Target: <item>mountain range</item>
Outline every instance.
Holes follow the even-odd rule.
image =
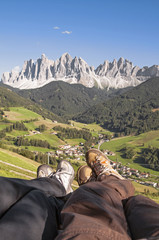
[[[103,127],[120,135],[138,134],[152,130],[156,130],[159,129],[159,77],[155,78],[152,78],[133,88],[127,88],[115,90],[111,89],[108,91],[95,88],[87,88],[79,84],[75,84],[71,85],[63,82],[52,82],[41,88],[36,89],[20,90],[16,88],[11,88],[9,85],[0,84],[6,87],[0,87],[0,107],[20,106],[24,106],[38,113],[47,118],[59,121],[66,121],[69,119],[85,123],[95,123],[99,124]],[[20,95],[28,99],[21,98]],[[58,116],[53,114],[57,112]],[[49,109],[53,112],[52,114]]]
[[[72,58],[68,53],[64,53],[60,58],[55,61],[54,60],[50,60],[43,54],[40,58],[35,61],[31,60],[25,61],[21,71],[13,70],[11,72],[7,72],[3,73],[2,78],[2,82],[15,88],[24,89],[32,89],[39,88],[51,82],[56,81],[63,81],[72,84],[76,84],[78,83],[90,88],[95,87],[103,89],[104,88],[108,89],[113,88],[115,89],[138,85],[149,78],[159,76],[159,65],[154,65],[150,67],[146,67],[140,68],[137,66],[133,66],[132,62],[125,59],[121,58],[112,62],[106,61],[95,69],[94,67],[90,66],[81,58]]]

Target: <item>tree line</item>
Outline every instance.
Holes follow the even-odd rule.
[[[18,121],[14,123],[9,126],[8,126],[4,129],[0,131],[0,138],[2,138],[6,136],[6,132],[10,132],[14,130],[24,131],[28,131],[28,130],[24,124],[23,122],[18,122]]]
[[[146,164],[149,164],[149,167],[154,170],[158,170],[159,172],[159,149],[155,147],[149,146],[149,147],[144,149],[143,152],[143,158]]]
[[[66,139],[82,138],[86,140],[90,140],[92,138],[92,134],[87,130],[79,130],[75,128],[63,128],[60,126],[55,126],[53,129],[57,131],[58,131],[57,135],[59,138],[63,140]]]
[[[84,147],[84,151],[87,151],[92,145],[93,144],[97,144],[98,140],[98,138],[97,137],[93,137],[89,130],[87,129],[83,129],[79,130],[75,128],[62,128],[61,126],[57,126],[52,129],[56,130],[58,132],[57,135],[59,138],[63,140],[68,139],[83,138],[85,140]]]
[[[19,154],[23,156],[33,160],[42,164],[47,164],[48,160],[48,155],[47,153],[43,153],[39,152],[36,154],[31,151],[27,149],[17,148],[11,148],[10,150]],[[57,164],[57,160],[56,157],[52,156],[49,156],[49,163],[53,165],[56,165]]]
[[[44,140],[36,139],[31,139],[29,140],[28,138],[20,137],[15,140],[15,145],[20,146],[30,146],[41,147],[50,149],[54,149],[53,145],[52,147],[51,145],[48,141]]]

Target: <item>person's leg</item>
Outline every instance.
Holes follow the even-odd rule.
[[[60,212],[68,196],[65,194],[71,191],[71,184],[73,180],[74,175],[74,171],[72,167],[68,162],[63,161],[58,165],[57,172],[53,176],[49,177],[40,178],[32,180],[15,179],[11,178],[0,177],[0,225],[1,239],[13,239],[14,237],[18,240],[24,239],[29,240],[37,240],[41,239],[46,240],[54,239],[57,234],[57,228],[61,222],[60,221]],[[59,198],[52,197],[54,196]]]
[[[24,196],[34,189],[38,189],[44,192],[46,196],[55,196],[59,197],[67,195],[66,194],[66,192],[64,188],[60,182],[56,179],[42,178],[31,180],[16,179],[0,177],[0,217],[14,204],[18,201]]]
[[[133,239],[137,239],[144,238],[154,237],[158,236],[157,240],[158,238],[159,240],[159,204],[156,203],[150,199],[140,195],[137,196],[131,197],[126,201],[126,202],[124,206],[125,212],[125,213],[129,226]]]
[[[0,177],[0,204],[1,202],[0,211],[0,217],[9,208],[25,195],[29,192],[34,189],[37,189],[44,192],[47,197],[52,196],[59,197],[63,197],[65,196],[72,191],[71,185],[74,177],[74,172],[73,168],[69,162],[63,160],[58,164],[56,172],[51,175],[51,177],[42,177],[35,179],[31,180],[27,180],[11,178]],[[40,169],[45,170],[49,167],[50,168],[48,165],[43,165],[38,168],[39,169],[38,173],[40,173]],[[48,167],[46,168],[41,168],[43,167]],[[44,176],[48,176],[46,175],[44,174]]]
[[[122,200],[131,196],[134,194],[134,189],[131,182],[127,180],[124,180],[122,176],[118,173],[111,167],[110,162],[104,154],[98,150],[94,149],[90,149],[86,154],[86,159],[88,166],[92,169],[93,175],[83,167],[84,168],[80,168],[83,173],[78,179],[80,179],[80,183],[84,183],[83,179],[87,179],[87,178],[83,178],[83,174],[89,172],[90,178],[87,183],[81,186],[72,195],[64,207],[61,215],[64,229],[63,233],[58,235],[57,239],[101,239],[109,239],[113,240],[120,239],[130,239],[129,235],[129,231],[125,216],[123,207]],[[93,182],[89,182],[90,179],[93,180],[95,175],[97,181]],[[80,174],[80,171],[77,172]]]
[[[79,187],[72,195],[65,205],[61,215],[62,219],[63,227],[64,231],[56,237],[57,240],[62,239],[91,239],[89,240],[97,239],[104,240],[109,239],[114,240],[118,239],[122,240],[126,239],[130,239],[129,232],[124,212],[122,203],[122,199],[128,198],[134,194],[134,189],[130,181],[124,180],[119,179],[114,176],[106,176],[106,174],[100,183],[100,181],[92,182],[87,183]]]
[[[58,232],[58,220],[59,210],[64,206],[62,200],[58,200],[53,197],[48,197],[42,192],[38,190],[33,190],[28,192],[13,205],[1,216],[0,221],[0,226],[1,240],[10,240],[14,239],[19,240],[41,240],[39,239],[47,240],[54,239]]]

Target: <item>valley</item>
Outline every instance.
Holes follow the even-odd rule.
[[[63,159],[70,161],[76,172],[79,166],[85,164],[85,153],[88,149],[93,147],[102,150],[108,157],[111,161],[112,165],[125,177],[131,179],[136,189],[136,194],[141,193],[159,202],[159,110],[159,79],[157,76],[146,81],[134,88],[113,89],[105,90],[107,89],[87,88],[79,84],[70,84],[62,82],[52,82],[41,88],[24,90],[15,89],[2,84],[0,88],[0,164],[1,176],[15,177],[29,179],[36,177],[36,168],[41,164],[48,163],[55,169],[59,161]],[[73,185],[74,190],[79,186],[75,178]],[[34,167],[29,164],[35,163]]]
[[[142,155],[142,150],[150,145],[159,149],[159,130],[151,131],[135,136],[114,137],[114,132],[111,132],[103,128],[96,123],[88,124],[76,122],[71,120],[67,124],[45,118],[38,114],[23,107],[9,107],[6,111],[3,107],[1,109],[4,113],[3,117],[0,122],[0,134],[5,130],[5,135],[1,134],[0,145],[0,175],[2,176],[15,177],[27,179],[36,178],[36,170],[39,165],[43,163],[48,163],[48,158],[50,164],[55,168],[59,160],[65,159],[71,162],[76,172],[80,165],[86,164],[84,156],[86,150],[92,147],[98,148],[101,141],[100,150],[112,152],[113,154],[108,156],[111,161],[119,163],[121,174],[124,174],[123,169],[128,168],[137,170],[141,173],[149,173],[148,178],[132,175],[128,177],[132,179],[137,193],[143,194],[158,201],[159,172],[148,168],[143,162]],[[125,157],[122,150],[127,147],[132,147],[135,151],[134,156],[130,159]],[[23,123],[26,129],[12,129],[11,126],[18,122]],[[74,189],[76,189],[78,184],[75,179],[74,184]],[[155,187],[151,186],[153,182],[157,184]],[[64,135],[64,129],[68,129]],[[138,183],[142,181],[142,185]]]

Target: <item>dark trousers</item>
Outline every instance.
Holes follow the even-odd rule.
[[[19,240],[48,240],[55,239],[58,229],[59,220],[60,212],[64,204],[63,198],[66,194],[65,190],[58,180],[54,179],[43,178],[31,180],[27,180],[7,178],[0,177],[0,240],[10,240],[14,239]]]
[[[140,195],[129,198],[126,202],[126,203],[124,207],[127,220],[132,235],[132,239],[146,238],[159,239],[159,205],[150,199]]]
[[[122,240],[135,239],[159,235],[159,205],[149,199],[141,196],[134,197],[134,188],[131,182],[127,180],[120,180],[113,176],[107,176],[100,182],[93,182],[87,183],[75,191],[65,205],[61,213],[63,226],[64,231],[57,236],[56,240],[64,239],[95,240],[95,239],[102,240]]]

